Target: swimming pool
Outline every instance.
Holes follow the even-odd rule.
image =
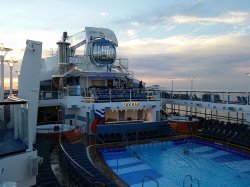
[[[110,168],[122,179],[128,184],[133,187],[142,186],[142,181],[144,178],[144,186],[155,186],[158,181],[159,186],[169,186],[173,187],[177,186],[179,187],[183,186],[184,179],[186,186],[190,185],[191,181],[190,177],[185,177],[189,175],[193,178],[193,187],[198,185],[198,181],[201,187],[243,187],[250,186],[250,161],[249,157],[244,156],[232,153],[232,151],[227,151],[206,145],[207,143],[191,140],[189,141],[182,141],[156,142],[148,144],[135,145],[129,146],[125,149],[113,149],[104,151],[103,156]]]

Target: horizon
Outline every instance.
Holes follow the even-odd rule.
[[[47,0],[43,0],[21,2],[17,0],[12,0],[2,3],[2,15],[0,19],[1,26],[0,33],[0,43],[4,43],[5,47],[13,48],[13,52],[8,53],[5,59],[21,60],[24,51],[26,38],[43,42],[43,50],[44,54],[56,48],[56,44],[65,30],[70,35],[83,31],[85,26],[108,28],[114,31],[119,42],[117,50],[118,58],[129,58],[129,69],[135,72],[135,78],[146,82],[146,86],[157,85],[171,89],[171,78],[174,78],[174,90],[190,90],[190,77],[196,77],[193,81],[193,90],[241,91],[245,92],[250,91],[250,78],[245,74],[250,72],[250,41],[250,2],[246,0],[238,2],[227,0],[216,1],[212,0],[184,0],[180,2],[159,0],[155,2],[148,0],[118,2],[114,0],[106,0],[101,3],[97,0],[90,2],[77,0],[73,3],[65,0],[51,2]],[[15,71],[20,71],[20,63],[14,66],[13,73],[15,79],[12,83],[16,89],[17,77]],[[8,83],[9,67],[5,63],[5,88],[9,87]],[[57,6],[57,11],[53,10]]]

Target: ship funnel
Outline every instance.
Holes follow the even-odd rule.
[[[69,62],[69,47],[70,43],[66,42],[67,36],[67,32],[63,32],[62,41],[58,42],[57,41],[58,49],[58,63],[59,65],[68,64]]]

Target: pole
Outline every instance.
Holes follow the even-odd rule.
[[[14,94],[13,93],[13,66],[10,66],[10,95]]]
[[[193,97],[192,99],[193,95],[193,79],[196,77],[189,77],[191,81],[191,88],[190,93],[191,91],[190,95],[190,99],[192,102]],[[190,110],[190,114],[191,118],[193,114],[193,110],[192,112],[193,109],[191,105]]]
[[[19,71],[15,71],[18,77],[17,81],[18,79],[18,87],[19,89],[19,84],[20,72]]]
[[[174,79],[176,78],[170,78],[171,80],[171,100],[173,98],[174,84]]]
[[[247,98],[247,105],[249,105],[250,103],[250,97],[249,99],[250,95],[249,97],[250,89],[250,83],[248,83],[248,87]],[[250,73],[246,73],[249,78],[250,78]]]
[[[1,67],[1,85],[4,91],[4,55],[0,55]]]

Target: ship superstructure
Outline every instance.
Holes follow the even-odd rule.
[[[75,126],[80,127],[83,132],[91,134],[99,124],[135,123],[151,122],[160,120],[160,111],[161,107],[160,92],[145,90],[145,83],[134,78],[134,73],[128,69],[128,59],[117,59],[116,49],[118,42],[114,33],[109,29],[86,27],[85,31],[69,37],[64,31],[61,41],[57,42],[58,48],[58,52],[50,57],[41,60],[41,69],[39,97],[38,120],[38,125],[61,122]]]

